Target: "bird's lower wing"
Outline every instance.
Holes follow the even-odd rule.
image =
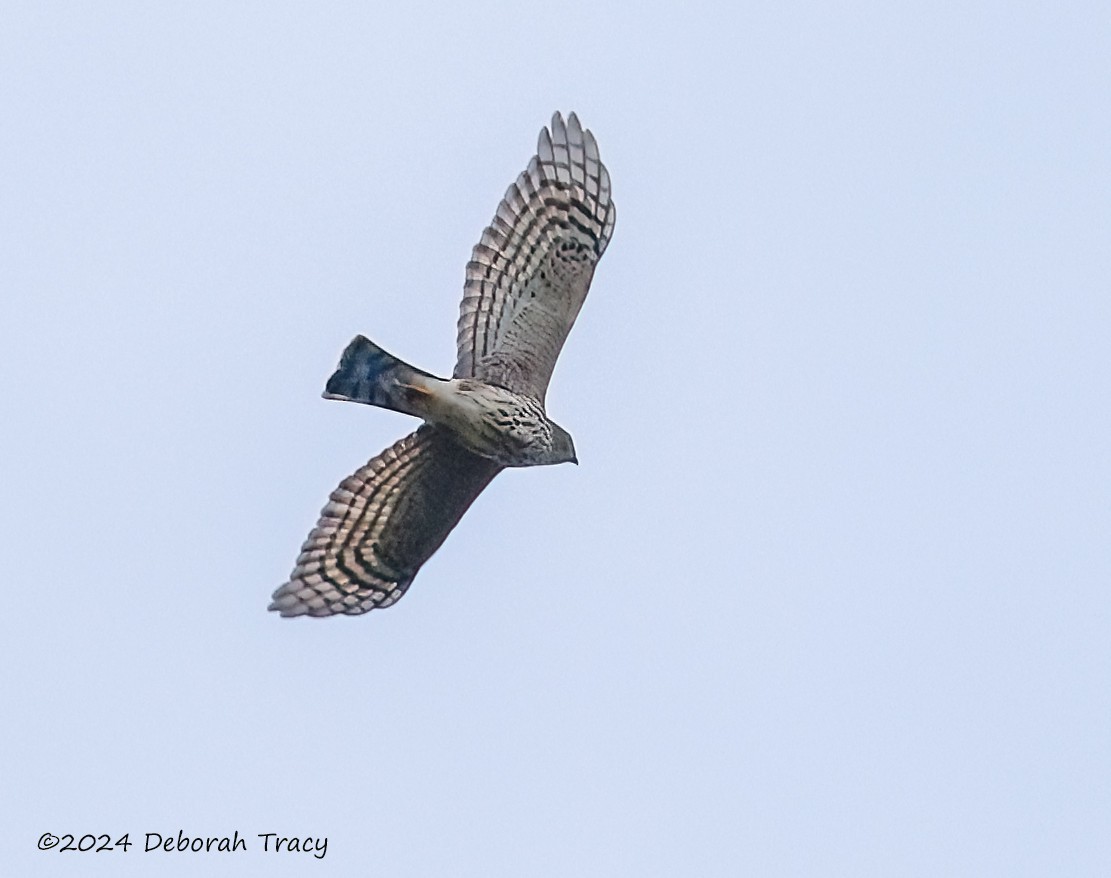
[[[358,614],[392,605],[404,594],[420,568],[436,551],[472,503],[502,467],[459,446],[449,434],[427,424],[384,451],[341,483],[321,513],[321,518],[303,546],[289,581],[276,590],[269,608],[284,616]]]

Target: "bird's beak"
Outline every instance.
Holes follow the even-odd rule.
[[[572,457],[570,462],[571,462],[576,465],[578,465],[579,461],[578,462],[577,457]]]

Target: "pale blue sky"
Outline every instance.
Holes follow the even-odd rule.
[[[1111,363],[1111,8],[1106,3],[412,4],[64,4],[6,3],[0,33],[0,381],[4,402],[1,516],[6,541],[0,856],[9,875],[305,875],[301,856],[262,854],[257,832],[329,837],[314,874],[405,876],[1094,876],[1111,874]],[[617,232],[555,374],[548,408],[573,433],[581,464],[501,475],[394,608],[355,619],[283,621],[264,610],[334,484],[412,426],[403,416],[319,398],[340,351],[360,331],[424,369],[449,372],[465,261],[505,188],[531,157],[537,132],[555,110],[575,110],[598,137],[618,202]],[[246,836],[252,850],[232,855],[142,853],[144,832]],[[127,854],[38,852],[45,832],[132,834]]]

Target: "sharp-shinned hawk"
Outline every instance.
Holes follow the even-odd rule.
[[[585,299],[596,267],[612,235],[615,219],[609,177],[592,134],[582,128],[574,112],[566,120],[558,112],[540,133],[537,153],[503,199],[468,263],[457,336],[458,358],[452,379],[442,380],[401,361],[360,335],[347,346],[323,396],[379,406],[420,417],[426,422],[340,483],[303,546],[289,581],[276,590],[269,608],[284,616],[358,614],[395,604],[481,491],[503,468],[577,462],[571,436],[546,416],[545,395],[557,357]]]

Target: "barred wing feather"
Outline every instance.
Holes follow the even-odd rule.
[[[423,564],[437,550],[479,494],[502,468],[498,464],[465,450],[444,430],[425,425],[378,455],[337,487],[304,545],[288,582],[276,590],[269,608],[287,616],[359,615],[372,609],[388,607],[401,598]]]
[[[454,377],[473,377],[543,400],[559,353],[588,293],[594,270],[611,238],[615,221],[609,175],[601,160],[593,134],[583,130],[574,112],[565,120],[556,112],[549,128],[541,131],[536,155],[507,192],[490,226],[485,231],[469,262],[458,324],[458,357]]]

